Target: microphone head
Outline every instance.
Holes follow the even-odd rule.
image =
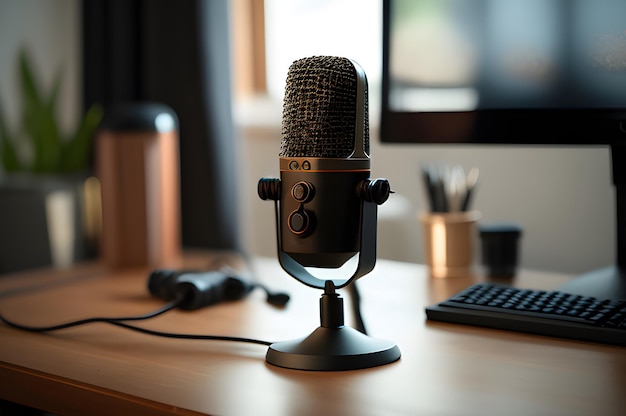
[[[282,135],[280,157],[288,158],[293,157],[342,158],[355,157],[369,157],[369,133],[367,87],[366,77],[360,66],[347,58],[327,56],[316,56],[297,60],[291,65],[288,72],[283,106]]]

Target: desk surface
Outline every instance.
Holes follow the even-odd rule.
[[[0,325],[0,398],[44,409],[57,414],[117,414],[318,415],[499,414],[516,415],[600,415],[623,414],[626,408],[626,352],[624,348],[426,321],[424,307],[450,296],[480,278],[432,280],[423,266],[380,260],[373,272],[359,281],[365,322],[371,336],[396,341],[403,355],[398,362],[376,368],[343,372],[313,372],[289,370],[268,365],[264,360],[267,346],[229,342],[163,339],[99,323],[48,334],[25,333]],[[0,278],[0,312],[9,319],[29,325],[45,325],[94,316],[117,316],[139,314],[155,310],[163,303],[148,296],[146,288],[147,270],[110,273],[98,264],[87,264],[65,271],[41,271]],[[305,336],[319,325],[318,290],[307,288],[285,274],[274,259],[257,259],[253,262],[260,280],[274,288],[286,289],[293,297],[285,310],[266,305],[262,292],[254,292],[244,300],[189,312],[177,310],[139,324],[144,327],[170,332],[229,335],[277,341]],[[566,280],[567,276],[525,272],[512,283],[525,287],[554,289]]]

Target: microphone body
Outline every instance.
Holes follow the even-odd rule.
[[[282,192],[280,214],[282,251],[288,254],[304,267],[338,268],[359,251],[359,241],[361,221],[360,211],[361,201],[357,196],[357,191],[361,182],[369,178],[369,172],[318,172],[282,171],[281,176],[282,189],[289,192]],[[297,192],[304,182],[314,189],[315,197],[308,202],[302,203],[292,195]]]
[[[304,267],[337,268],[359,252],[362,196],[359,191],[361,184],[369,179],[370,173],[368,114],[367,103],[367,81],[363,70],[354,62],[346,58],[332,57],[312,57],[295,61],[289,69],[284,100],[281,151],[279,155],[281,188],[279,219],[280,223],[279,248]]]

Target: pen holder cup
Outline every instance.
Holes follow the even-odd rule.
[[[477,211],[468,211],[466,212],[438,213],[421,214],[420,219],[423,229],[425,257],[425,263],[429,267],[431,276],[437,278],[459,277],[471,274],[474,261],[474,241],[476,237],[476,226],[481,214]]]

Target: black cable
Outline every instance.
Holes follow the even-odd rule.
[[[351,300],[352,312],[353,310],[355,328],[364,334],[368,335],[367,334],[360,307],[361,301],[360,293],[357,287],[356,281],[354,281],[346,287],[350,296]]]
[[[142,315],[126,317],[109,318],[105,317],[96,317],[79,320],[57,325],[42,327],[27,326],[13,322],[0,315],[0,321],[12,328],[24,331],[38,333],[51,332],[77,326],[98,322],[110,324],[149,335],[181,339],[211,340],[253,343],[269,346],[271,342],[247,338],[210,335],[180,334],[151,330],[124,323],[126,321],[133,321],[144,320],[158,316],[179,306],[183,299],[177,299],[167,304],[155,311]]]
[[[178,307],[182,301],[182,299],[177,299],[168,303],[155,311],[142,315],[126,317],[93,317],[51,326],[39,327],[27,326],[13,322],[0,315],[0,321],[4,323],[8,326],[17,329],[32,332],[50,332],[87,324],[91,323],[102,322],[106,323],[126,321],[134,321],[143,320],[155,317]]]
[[[164,313],[181,306],[186,300],[183,296],[170,302],[155,311],[143,315],[122,317],[96,317],[79,320],[56,325],[40,327],[29,326],[16,323],[9,320],[0,314],[0,322],[12,328],[29,332],[42,333],[55,331],[97,322],[106,323],[131,330],[150,335],[170,338],[185,339],[209,340],[252,343],[269,346],[272,342],[248,338],[227,336],[186,334],[171,333],[147,329],[124,323],[124,321],[135,321],[144,320],[158,316]],[[352,305],[357,329],[362,332],[366,333],[360,310],[360,298],[358,290],[354,282],[348,287],[352,300]],[[263,289],[268,296],[268,302],[281,306],[283,306],[289,299],[288,295],[280,293],[276,294],[270,292],[268,288],[259,283],[252,283],[251,288],[258,287]]]
[[[239,337],[208,335],[185,334],[171,333],[147,329],[131,325],[118,321],[109,321],[108,323],[145,334],[163,337],[181,339],[208,340],[242,342],[259,344],[268,346],[272,344],[272,342],[254,339]]]

